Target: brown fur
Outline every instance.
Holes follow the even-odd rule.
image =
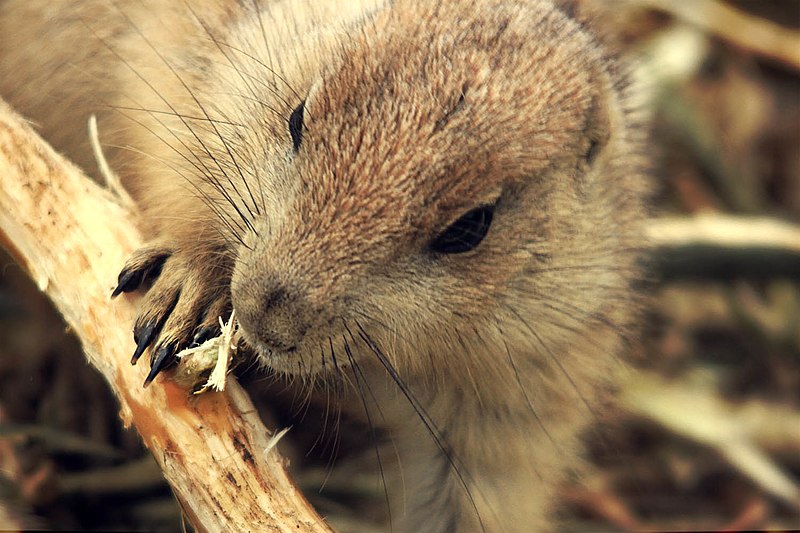
[[[186,344],[198,327],[213,325],[232,299],[245,336],[265,365],[306,382],[325,374],[353,385],[340,398],[346,411],[369,409],[368,418],[390,434],[401,459],[387,474],[396,526],[405,531],[526,531],[546,528],[554,490],[567,469],[577,466],[578,435],[615,380],[637,307],[633,289],[644,192],[641,124],[619,64],[605,52],[592,32],[547,1],[399,0],[384,8],[371,1],[265,1],[258,15],[250,2],[218,0],[184,3],[95,0],[61,2],[57,10],[44,0],[8,0],[0,5],[0,93],[36,121],[55,146],[92,169],[82,127],[91,112],[99,115],[101,136],[113,161],[142,207],[142,222],[159,249],[172,253],[145,300],[137,328],[169,314],[155,348]],[[431,240],[471,208],[497,202],[490,233],[472,252],[439,256],[426,248]],[[290,112],[305,99],[305,131],[296,154],[286,125]],[[419,405],[414,408],[384,366],[390,364]],[[128,265],[147,265],[147,252]],[[450,463],[435,440],[453,455]]]

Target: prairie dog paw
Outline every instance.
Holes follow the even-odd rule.
[[[230,313],[229,279],[225,268],[216,259],[180,252],[167,246],[151,246],[136,252],[125,265],[119,275],[118,284],[111,297],[124,292],[132,292],[147,283],[153,282],[143,299],[133,330],[136,347],[131,361],[134,365],[144,352],[149,349],[151,369],[144,383],[145,387],[164,369],[176,362],[176,354],[186,348],[197,346],[220,334],[220,318],[227,320]]]

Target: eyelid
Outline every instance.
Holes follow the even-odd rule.
[[[450,213],[459,213],[445,222],[442,226],[438,226],[438,233],[442,232],[453,224],[469,212],[476,209],[489,207],[495,209],[503,196],[504,190],[502,186],[497,186],[478,196],[473,197],[469,204],[460,203],[459,205],[447,206],[446,211]]]

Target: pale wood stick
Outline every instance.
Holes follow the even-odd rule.
[[[739,249],[770,249],[783,250],[789,253],[800,254],[800,226],[768,217],[759,217],[727,215],[722,213],[707,213],[689,217],[685,216],[664,217],[652,220],[649,224],[647,230],[648,237],[655,246],[674,248],[684,246],[701,245]]]
[[[119,206],[112,196],[53,151],[4,102],[0,101],[0,240],[58,308],[83,345],[87,358],[103,375],[121,403],[121,416],[126,425],[133,424],[158,462],[194,527],[199,531],[236,531],[316,532],[331,531],[295,488],[277,451],[271,449],[270,432],[264,427],[248,397],[232,379],[225,393],[211,393],[189,399],[188,392],[163,378],[147,389],[142,388],[147,366],[130,367],[129,359],[134,348],[131,331],[136,309],[131,298],[121,297],[113,301],[109,298],[118,272],[128,255],[142,243],[132,223],[132,213]]]

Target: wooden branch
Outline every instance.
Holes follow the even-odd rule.
[[[284,462],[270,446],[270,433],[264,428],[248,397],[232,379],[226,393],[210,393],[190,399],[187,392],[168,380],[159,380],[147,389],[142,389],[146,364],[131,368],[129,361],[133,348],[131,329],[135,315],[134,301],[121,297],[113,301],[109,299],[118,271],[129,254],[141,244],[139,235],[130,222],[133,214],[116,204],[113,197],[47,146],[4,102],[0,101],[0,244],[6,247],[54,303],[80,340],[91,364],[105,377],[121,404],[121,417],[127,425],[133,424],[158,462],[194,527],[199,531],[229,531],[234,530],[312,532],[331,531],[287,478]]]
[[[800,226],[767,217],[736,216],[709,213],[690,217],[668,217],[652,220],[648,226],[648,237],[653,248],[654,267],[660,274],[663,280],[691,277],[726,279],[742,277],[757,278],[768,278],[783,277],[797,279],[800,275]]]

